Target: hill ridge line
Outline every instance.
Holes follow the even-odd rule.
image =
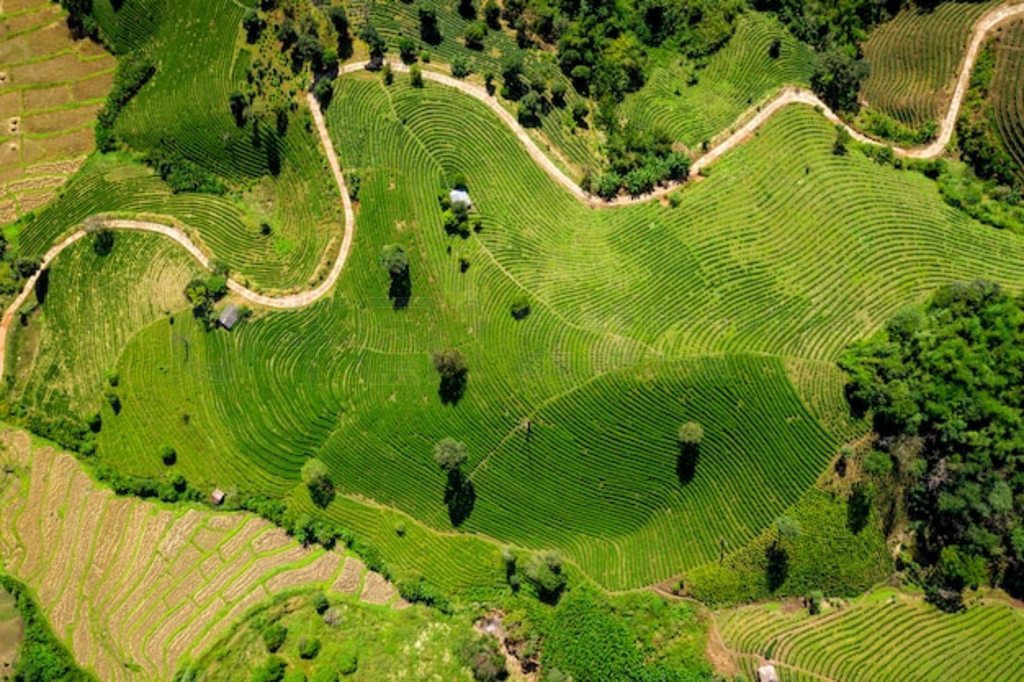
[[[341,197],[345,220],[342,242],[328,275],[316,287],[302,292],[280,296],[262,295],[230,277],[226,285],[231,291],[249,303],[269,308],[287,310],[305,307],[325,296],[333,287],[340,275],[354,241],[355,221],[354,211],[339,162],[318,102],[312,93],[307,93],[307,100],[320,141]],[[594,208],[608,208],[645,202],[666,195],[684,183],[672,182],[640,196],[622,196],[607,201],[586,192],[552,161],[508,110],[493,96],[480,86],[433,71],[422,71],[423,78],[454,88],[482,102],[506,124],[536,163],[554,180],[584,204]],[[939,156],[949,143],[980,47],[990,31],[1006,21],[1024,15],[1024,2],[1009,2],[991,9],[977,21],[961,64],[953,94],[935,140],[924,146],[909,148],[893,147],[894,154],[902,157],[925,159]],[[695,178],[711,164],[742,143],[778,111],[792,104],[802,104],[815,107],[830,121],[843,127],[858,142],[880,146],[887,146],[849,126],[815,94],[807,88],[790,85],[765,104],[757,105],[740,116],[738,121],[756,113],[727,137],[693,162],[689,175]],[[39,270],[26,280],[23,289],[0,318],[0,372],[6,372],[6,347],[11,323],[32,292],[39,276],[59,254],[95,229],[80,228],[49,249],[41,260]],[[206,269],[210,269],[210,259],[181,228],[156,222],[124,219],[100,219],[100,225],[110,229],[142,231],[163,235],[182,246]],[[339,75],[365,70],[364,63],[350,63],[339,68]],[[407,73],[410,67],[399,61],[387,60],[393,70]]]

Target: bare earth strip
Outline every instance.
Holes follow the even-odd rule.
[[[307,291],[283,296],[271,296],[251,290],[234,279],[227,281],[230,290],[249,303],[276,309],[294,309],[310,305],[327,294],[339,277],[354,240],[355,217],[342,172],[318,102],[310,93],[307,99],[319,137],[341,197],[345,219],[342,243],[329,273],[319,285]],[[424,78],[456,89],[483,102],[509,127],[534,161],[555,181],[586,205],[598,209],[647,201],[664,196],[678,187],[679,183],[669,183],[647,194],[635,197],[622,196],[611,201],[606,201],[585,192],[542,151],[513,116],[492,96],[479,86],[436,72],[424,71]],[[949,142],[978,52],[989,32],[1007,21],[1024,15],[1024,4],[1006,3],[988,12],[976,24],[965,52],[949,107],[941,122],[936,139],[927,145],[913,148],[893,148],[897,155],[910,158],[933,158],[942,154]],[[863,143],[882,144],[848,126],[812,92],[804,88],[790,87],[781,91],[772,99],[740,117],[745,122],[693,163],[690,172],[691,177],[697,176],[730,150],[742,143],[779,110],[794,103],[815,107],[829,120],[846,128],[853,138]],[[211,259],[179,228],[158,223],[137,220],[105,219],[100,224],[111,229],[145,231],[162,235],[182,245],[204,268],[209,268]],[[27,280],[23,290],[0,318],[0,371],[6,367],[6,342],[11,323],[34,289],[38,273]],[[48,250],[41,262],[41,273],[61,252],[87,235],[86,229],[79,229]],[[364,69],[363,64],[347,64],[339,70],[342,75]],[[409,68],[401,62],[391,61],[392,70],[404,72]]]
[[[195,656],[225,633],[250,608],[278,592],[302,588],[332,590],[343,563],[356,561],[340,552],[303,547],[264,520],[244,514],[169,507],[129,498],[119,498],[94,482],[71,456],[46,448],[33,448],[26,433],[10,430],[0,434],[3,461],[15,464],[13,473],[0,473],[0,495],[5,513],[0,518],[0,537],[5,538],[4,557],[8,571],[34,588],[56,634],[68,644],[77,659],[92,668],[101,680],[169,680],[185,656]],[[395,589],[376,573],[367,572],[367,601],[393,603]]]

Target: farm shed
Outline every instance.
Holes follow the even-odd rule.
[[[467,208],[472,208],[473,205],[468,192],[462,189],[451,189],[449,197],[452,204],[460,203],[464,204]]]
[[[218,319],[218,324],[228,330],[232,329],[240,318],[240,313],[237,307],[233,304],[229,304],[221,313]]]
[[[225,493],[219,489],[215,489],[211,494],[211,499],[214,504],[218,505],[222,504],[225,498]]]
[[[757,671],[758,682],[780,682],[777,672],[774,666],[769,663],[758,668]]]

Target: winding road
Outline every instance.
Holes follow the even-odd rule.
[[[251,290],[234,279],[228,281],[229,290],[250,304],[276,309],[297,309],[314,303],[331,290],[341,273],[354,241],[355,215],[338,159],[328,133],[320,106],[312,94],[307,94],[307,101],[326,157],[340,194],[345,222],[341,245],[331,268],[324,280],[314,288],[296,294],[271,296]],[[586,192],[552,161],[508,110],[482,87],[438,72],[422,71],[423,78],[458,90],[483,102],[506,124],[536,163],[556,182],[583,203],[593,208],[605,208],[648,201],[663,196],[677,188],[681,183],[666,184],[647,194],[635,197],[623,196],[607,201]],[[953,94],[934,141],[926,145],[912,148],[894,148],[895,154],[902,157],[925,159],[940,156],[949,143],[978,53],[989,32],[1001,24],[1024,15],[1024,3],[1010,2],[994,8],[981,17],[976,23],[960,66]],[[748,138],[780,109],[793,104],[801,104],[818,108],[828,120],[843,127],[859,142],[878,145],[883,144],[851,128],[811,91],[801,87],[786,87],[767,102],[744,113],[739,120],[745,122],[691,164],[690,177],[694,177]],[[0,318],[0,369],[6,370],[6,345],[11,324],[32,293],[38,277],[62,251],[84,238],[90,232],[82,227],[52,247],[42,257],[39,271],[26,281],[23,289]],[[211,259],[180,228],[159,223],[134,220],[100,218],[99,225],[109,229],[144,231],[162,235],[180,244],[205,268],[209,269]],[[338,76],[363,70],[364,64],[355,63],[342,66]],[[389,61],[395,72],[406,72],[410,69],[401,61]]]

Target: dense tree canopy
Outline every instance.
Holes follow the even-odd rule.
[[[989,579],[1020,591],[1024,572],[1024,526],[1021,518],[1024,490],[1024,299],[1006,294],[996,284],[977,282],[947,286],[939,290],[924,309],[914,309],[895,317],[880,334],[849,349],[840,363],[850,374],[847,395],[854,410],[871,412],[880,450],[891,455],[896,474],[903,483],[908,512],[917,536],[917,560],[928,567],[931,584],[954,591],[978,582],[979,562],[987,564]],[[872,466],[880,463],[874,454]]]

